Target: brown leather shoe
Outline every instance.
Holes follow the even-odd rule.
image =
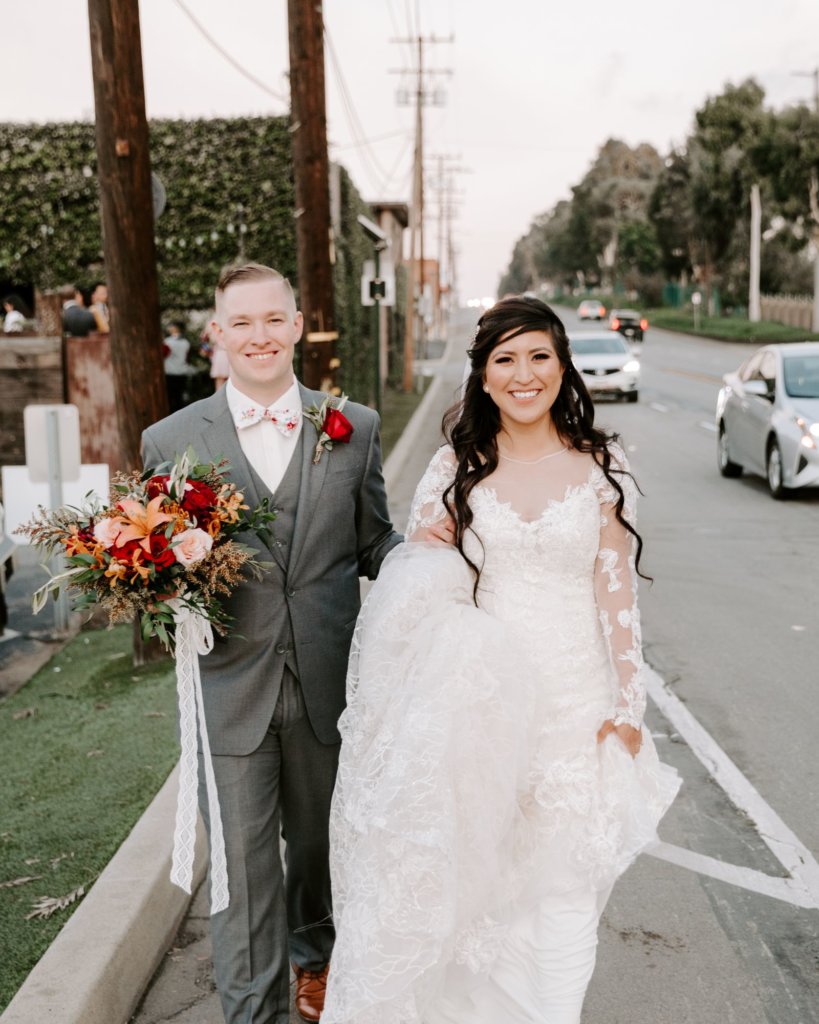
[[[295,1003],[297,1011],[306,1022],[319,1022],[324,1006],[329,964],[316,971],[306,969],[293,964],[292,968],[296,978],[296,992]]]

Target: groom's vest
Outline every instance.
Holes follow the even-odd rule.
[[[248,467],[260,499],[268,498],[276,511],[276,517],[270,528],[275,543],[285,565],[289,564],[290,553],[295,525],[296,512],[300,491],[303,460],[302,448],[303,440],[299,437],[285,473],[274,495],[269,489],[247,460]],[[284,624],[276,637],[277,647],[282,646],[286,647],[286,656],[284,662],[298,679],[298,669],[295,656],[293,631],[288,610]],[[285,590],[288,583],[285,577]]]

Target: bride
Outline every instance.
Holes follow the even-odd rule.
[[[650,734],[642,728],[645,694],[636,588],[642,542],[634,527],[637,490],[620,444],[593,425],[593,406],[572,360],[563,324],[548,306],[534,299],[514,297],[499,302],[480,319],[463,399],[445,418],[446,445],[435,454],[415,494],[406,542],[389,555],[361,613],[353,642],[338,780],[331,816],[331,858],[337,935],[322,1022],[335,1024],[577,1024],[595,959],[599,918],[614,881],[649,843],[680,784],[675,771],[659,762]],[[448,519],[454,523],[454,546],[433,543],[428,529]]]

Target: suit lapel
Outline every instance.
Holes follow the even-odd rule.
[[[303,548],[308,531],[318,505],[327,470],[329,460],[326,451],[317,465],[312,463],[318,438],[316,430],[312,423],[305,418],[303,422],[301,437],[302,474],[289,564],[289,574],[294,572]],[[299,384],[303,407],[308,408],[313,404],[320,406],[327,396],[321,392],[312,391]]]

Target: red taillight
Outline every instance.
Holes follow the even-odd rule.
[[[647,320],[645,319],[641,319],[640,322],[640,327],[642,331],[646,331],[647,330],[649,325]]]
[[[615,331],[619,330],[620,324],[620,319],[615,318],[611,321],[610,328]]]
[[[603,305],[600,308],[600,316],[603,317],[606,315],[606,309]]]

